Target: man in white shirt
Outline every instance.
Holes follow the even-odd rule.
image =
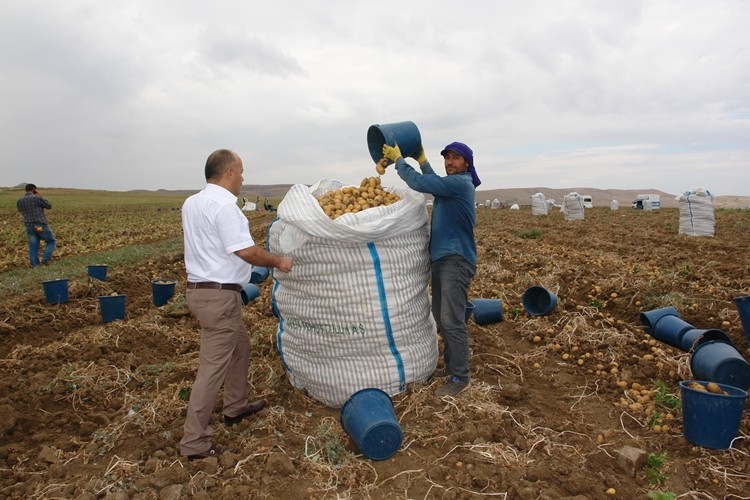
[[[267,403],[263,400],[248,402],[248,384],[249,346],[248,333],[242,318],[241,288],[249,282],[252,265],[273,267],[282,272],[290,272],[293,261],[288,257],[270,253],[255,244],[251,235],[248,220],[236,204],[243,182],[243,163],[237,153],[223,149],[214,152],[208,157],[205,168],[206,188],[187,199],[182,208],[182,219],[184,234],[185,262],[188,280],[186,295],[187,304],[192,314],[197,317],[201,326],[200,363],[190,397],[184,429],[184,435],[180,443],[180,454],[191,460],[220,455],[233,450],[220,448],[212,442],[211,414],[220,389],[224,387],[223,411],[225,425],[233,425],[261,410]]]

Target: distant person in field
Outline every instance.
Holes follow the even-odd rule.
[[[251,265],[277,268],[280,272],[290,272],[293,261],[288,257],[270,253],[254,243],[247,218],[236,204],[243,181],[243,163],[237,153],[223,149],[214,152],[208,157],[205,167],[206,188],[186,200],[182,208],[182,220],[184,235],[184,256],[188,281],[186,295],[187,304],[191,312],[200,321],[201,335],[198,372],[191,392],[180,450],[181,454],[191,460],[220,455],[226,451],[237,452],[232,449],[222,449],[212,442],[213,430],[210,425],[213,410],[219,391],[223,385],[223,423],[229,427],[265,408],[266,400],[248,401],[249,338],[242,317],[241,289],[250,281]]]
[[[422,148],[416,158],[421,170],[420,174],[405,161],[398,146],[383,145],[383,156],[394,162],[398,174],[411,189],[434,196],[432,213],[430,246],[432,309],[443,343],[444,368],[436,371],[435,376],[448,378],[446,382],[434,392],[438,396],[456,396],[470,385],[470,377],[468,333],[465,316],[468,299],[468,290],[476,270],[476,246],[474,233],[475,219],[475,189],[481,182],[474,167],[473,152],[465,143],[453,142],[441,151],[447,176],[436,175]]]
[[[28,240],[29,258],[31,266],[35,267],[48,264],[56,247],[56,240],[55,236],[49,227],[47,219],[44,211],[52,208],[51,203],[41,196],[37,190],[36,184],[27,184],[25,188],[25,194],[17,202],[17,210],[22,214]],[[40,263],[39,255],[40,241],[45,241],[45,249]]]

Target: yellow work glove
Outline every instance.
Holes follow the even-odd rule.
[[[427,160],[423,147],[420,147],[420,150],[418,156],[414,157],[420,165],[421,165],[427,162]]]
[[[392,147],[387,144],[384,144],[382,149],[383,157],[394,163],[400,158],[402,158],[402,154],[397,144]]]

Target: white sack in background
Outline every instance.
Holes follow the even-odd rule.
[[[356,390],[377,387],[392,396],[405,390],[407,383],[427,381],[436,367],[438,352],[436,326],[431,313],[429,291],[429,232],[428,217],[423,195],[406,188],[387,188],[403,198],[397,203],[341,216],[333,220],[324,214],[315,197],[344,186],[339,181],[321,180],[315,186],[294,185],[278,206],[277,219],[269,228],[268,241],[270,251],[290,256],[295,264],[290,273],[274,272],[273,304],[279,318],[277,346],[291,384],[330,407],[340,407]]]
[[[548,206],[544,194],[540,192],[533,195],[531,195],[531,199],[532,215],[548,215]]]
[[[699,188],[693,191],[684,192],[676,197],[679,205],[679,212],[680,214],[678,234],[684,234],[690,236],[705,236],[714,237],[715,218],[713,196],[709,191],[703,188]]]
[[[564,214],[564,220],[584,220],[584,207],[582,198],[577,192],[572,192],[564,196],[561,210]]]

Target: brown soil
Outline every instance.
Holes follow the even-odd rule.
[[[289,386],[274,345],[277,322],[270,309],[271,279],[261,284],[261,296],[244,310],[252,345],[250,381],[255,394],[268,398],[269,407],[250,420],[231,428],[223,426],[218,402],[213,423],[217,445],[238,447],[240,453],[191,462],[177,456],[186,406],[183,393],[191,386],[197,365],[199,326],[184,308],[184,268],[179,253],[133,268],[110,268],[107,282],[72,280],[68,304],[47,305],[41,290],[5,299],[0,307],[0,498],[521,498],[644,498],[648,491],[674,492],[687,498],[738,498],[750,491],[750,419],[746,410],[733,450],[711,450],[691,445],[682,436],[682,411],[658,405],[656,381],[664,382],[668,393],[679,396],[678,380],[690,378],[689,355],[652,339],[640,327],[639,312],[674,304],[684,319],[699,328],[720,328],[727,332],[746,358],[750,354],[732,297],[750,294],[747,239],[750,211],[718,211],[715,238],[692,238],[678,235],[678,210],[652,212],[597,208],[586,211],[586,221],[564,221],[560,213],[534,218],[528,211],[480,210],[478,219],[479,267],[472,288],[472,298],[501,298],[504,308],[504,322],[481,326],[470,320],[472,386],[457,398],[441,400],[433,395],[439,380],[414,385],[392,400],[404,434],[401,450],[385,461],[372,461],[361,456],[339,424],[337,412]],[[559,305],[549,316],[532,317],[522,310],[520,296],[533,284],[541,284],[557,294]],[[626,444],[666,458],[660,468],[639,467],[633,477],[618,465],[618,451]],[[115,292],[127,294],[127,319],[102,325],[96,296]],[[175,298],[161,309],[151,305],[150,278],[153,273],[180,277]],[[253,223],[257,241],[264,237],[265,225]]]

